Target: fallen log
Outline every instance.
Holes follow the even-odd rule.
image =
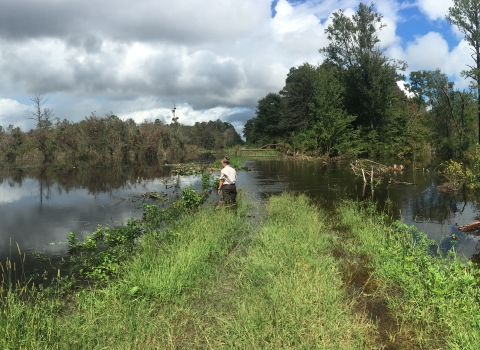
[[[480,230],[480,222],[473,222],[466,225],[459,227],[458,229],[463,232],[468,232],[473,231]]]
[[[391,179],[387,182],[390,184],[401,185],[416,185],[415,183],[411,183],[407,182],[397,181],[392,178],[389,178]]]

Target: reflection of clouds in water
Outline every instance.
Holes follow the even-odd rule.
[[[0,204],[4,204],[17,202],[23,199],[32,197],[32,195],[38,193],[38,181],[31,179],[27,179],[23,181],[22,185],[18,186],[14,183],[12,187],[8,182],[9,181],[4,181],[0,188]]]
[[[193,185],[200,181],[201,181],[201,175],[179,175],[181,176],[175,175],[177,176],[173,176],[159,179],[155,179],[147,182],[157,185],[166,185],[170,186],[174,185],[178,182],[181,187],[186,186]],[[220,172],[218,172],[219,176]]]
[[[56,190],[56,185],[52,183],[48,185],[43,184],[42,190],[38,179],[27,178],[22,181],[21,185],[15,184],[11,185],[7,180],[0,187],[0,205],[16,203],[20,207],[36,204],[40,202],[40,196],[42,196],[43,204],[49,204],[62,203],[62,205],[73,205],[78,204],[80,200],[84,200],[92,197],[86,189],[72,189],[67,192],[56,191],[52,196],[52,191]]]
[[[157,201],[140,199],[136,201],[129,200],[148,191],[164,192],[170,195],[174,192],[178,194],[181,190],[174,186],[178,178],[181,189],[192,184],[196,190],[201,190],[201,176],[171,176],[152,180],[142,180],[134,182],[110,192],[100,192],[93,194],[86,188],[71,186],[68,191],[54,191],[59,184],[54,181],[49,182],[49,187],[44,184],[43,189],[44,196],[40,196],[40,185],[38,179],[24,178],[20,184],[5,180],[0,186],[0,258],[8,257],[10,237],[15,250],[17,241],[23,253],[36,251],[54,255],[66,252],[67,248],[65,242],[70,231],[75,232],[80,238],[96,229],[98,224],[111,227],[124,224],[131,218],[141,218],[143,214],[142,203],[156,204],[163,205]],[[46,198],[45,193],[50,189],[54,194]],[[170,189],[165,189],[168,183]]]

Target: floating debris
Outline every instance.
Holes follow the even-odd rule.
[[[365,184],[369,178],[371,183],[376,182],[381,182],[383,179],[383,175],[390,172],[401,172],[405,169],[403,165],[397,165],[389,166],[372,161],[368,159],[364,159],[358,160],[358,159],[350,164],[352,171],[358,176],[362,176]],[[404,183],[398,182],[398,184],[407,184],[409,183]]]
[[[473,222],[466,225],[462,226],[458,228],[460,231],[465,232],[475,231],[480,229],[480,222]]]

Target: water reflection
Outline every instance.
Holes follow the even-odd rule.
[[[180,187],[192,184],[199,191],[201,186],[200,176],[176,176],[171,173],[172,167],[156,165],[148,166],[103,168],[99,167],[58,168],[52,167],[0,170],[0,258],[2,262],[10,253],[10,237],[13,243],[12,251],[16,252],[15,243],[19,243],[22,251],[37,251],[49,254],[63,254],[66,250],[65,244],[55,244],[65,241],[68,232],[91,232],[98,224],[113,225],[124,223],[131,217],[142,217],[141,202],[130,200],[136,195],[150,191],[165,192],[170,195],[180,192]],[[412,224],[438,242],[441,248],[448,250],[454,245],[457,250],[469,258],[480,262],[480,238],[477,233],[466,234],[459,231],[458,227],[476,220],[479,210],[478,193],[463,191],[453,194],[439,192],[436,187],[442,182],[435,173],[415,172],[407,168],[403,173],[394,173],[387,175],[398,182],[414,183],[416,185],[388,185],[388,181],[381,185],[371,186],[353,174],[348,163],[328,164],[279,160],[250,160],[246,165],[252,168],[252,172],[238,171],[238,187],[260,208],[259,202],[271,195],[287,190],[304,193],[329,210],[340,196],[357,200],[374,199],[382,207],[388,207],[393,218],[402,220],[407,224]],[[211,197],[212,202],[218,200],[215,193]]]
[[[130,217],[139,217],[143,214],[140,205],[126,199],[141,193],[154,190],[159,192],[167,190],[171,193],[176,189],[170,184],[179,179],[171,176],[171,167],[155,166],[156,167],[108,168],[34,168],[16,169],[12,171],[3,170],[0,174],[0,257],[10,256],[10,239],[18,243],[23,251],[36,251],[48,253],[63,253],[66,245],[54,244],[65,240],[67,233],[72,230],[78,232],[84,231],[89,232],[99,224],[115,225],[126,222]]]
[[[478,232],[465,234],[459,231],[458,227],[476,220],[479,210],[478,193],[470,192],[465,189],[455,194],[438,192],[437,186],[441,184],[441,180],[437,174],[423,171],[415,171],[408,169],[401,173],[392,173],[387,175],[383,184],[373,186],[363,183],[363,179],[356,177],[350,169],[348,163],[328,164],[278,160],[260,161],[251,162],[251,167],[256,170],[257,178],[276,182],[280,190],[282,184],[291,191],[305,193],[319,204],[328,209],[333,209],[333,205],[339,196],[357,200],[373,199],[379,203],[380,207],[388,207],[393,218],[415,226],[437,242],[442,249],[449,250],[454,244],[456,250],[467,257],[480,262],[480,238]],[[414,185],[403,184],[391,185],[387,184],[390,178],[396,182],[409,183]]]

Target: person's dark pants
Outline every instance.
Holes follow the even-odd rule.
[[[236,185],[223,185],[222,188],[223,202],[224,200],[225,205],[231,205],[236,204],[236,195],[237,197]]]

